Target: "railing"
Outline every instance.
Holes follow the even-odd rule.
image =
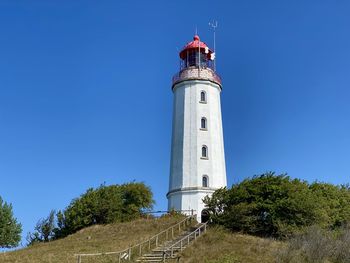
[[[147,250],[151,250],[153,244],[155,249],[161,241],[165,241],[170,239],[168,238],[174,239],[175,232],[181,233],[181,229],[185,229],[196,217],[196,215],[187,216],[187,217],[178,223],[164,230],[144,241],[128,248],[120,251],[112,252],[92,253],[86,254],[75,254],[75,257],[77,257],[77,263],[81,263],[83,257],[105,256],[108,255],[115,255],[115,258],[117,261],[119,263],[123,261],[131,261],[132,256],[136,254],[137,255],[141,256],[145,246]]]
[[[218,83],[221,88],[222,82],[220,76],[214,71],[212,69],[208,68],[201,68],[197,66],[198,67],[189,67],[182,70],[178,73],[173,76],[172,81],[173,86],[177,83],[181,81],[186,80],[199,79],[212,81]]]
[[[182,251],[186,245],[188,245],[190,242],[192,237],[195,240],[204,233],[206,232],[207,228],[207,223],[204,223],[195,230],[180,240],[175,243],[171,246],[165,251],[163,251],[163,261],[164,263],[167,258],[174,258],[174,250],[178,250]]]

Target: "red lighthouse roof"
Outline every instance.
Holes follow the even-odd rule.
[[[209,54],[212,53],[212,52],[204,42],[200,41],[200,39],[198,35],[196,35],[193,37],[193,41],[190,42],[186,44],[179,54],[180,58],[183,59],[186,57],[187,51],[195,49],[199,50],[198,49],[200,48],[202,53],[207,48],[209,52]]]

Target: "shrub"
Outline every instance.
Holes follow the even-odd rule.
[[[228,190],[222,189],[214,193],[212,198],[208,197],[204,200],[212,214],[212,218],[214,223],[222,224],[228,228],[236,231],[240,231],[261,236],[285,237],[289,235],[299,228],[314,223],[317,218],[316,204],[306,182],[296,179],[293,180],[285,174],[276,176],[272,173],[268,173],[260,176],[256,176],[251,179],[247,179]]]
[[[317,182],[310,185],[306,182],[298,179],[292,179],[285,174],[277,175],[271,172],[247,179],[229,189],[223,188],[218,190],[210,197],[206,197],[204,201],[211,214],[212,221],[217,224],[222,225],[234,231],[242,231],[246,233],[262,236],[270,236],[280,238],[286,238],[308,226],[316,224],[326,228],[337,228],[345,222],[350,219],[350,192],[348,187],[342,186],[337,186]]]
[[[324,183],[316,182],[311,184],[309,188],[312,193],[315,200],[318,204],[318,214],[320,218],[320,222],[321,226],[325,227],[329,227],[335,229],[345,224],[350,218],[350,192],[348,186],[338,186],[330,184]]]
[[[135,182],[121,185],[114,185],[108,186],[102,185],[96,189],[90,188],[78,198],[74,199],[64,211],[58,211],[55,219],[53,210],[47,218],[39,220],[35,228],[35,233],[28,233],[27,240],[29,244],[40,242],[46,242],[55,239],[61,238],[74,233],[83,228],[97,224],[104,224],[127,221],[135,219],[141,216],[144,210],[152,208],[154,202],[152,193],[149,187],[142,183],[133,183]]]
[[[338,235],[336,235],[335,231],[325,230],[317,226],[312,226],[307,228],[303,234],[299,234],[289,240],[286,247],[278,252],[276,259],[277,263],[295,263],[299,262],[320,263],[324,262],[341,263],[346,263],[350,262],[350,228],[344,228],[340,229]]]
[[[0,198],[0,247],[7,248],[15,247],[18,246],[19,242],[20,242],[22,229],[21,224],[17,222],[17,220],[13,215],[12,209],[12,205],[7,203],[3,201],[1,197]]]
[[[35,231],[34,233],[28,232],[26,240],[27,238],[28,245],[32,245],[39,242],[47,242],[54,238],[55,234],[55,212],[53,209],[48,216],[47,218],[40,219],[37,223],[35,227]]]
[[[104,224],[118,222],[122,222],[138,218],[144,209],[150,209],[154,202],[152,198],[153,196],[150,188],[141,183],[126,183],[128,184],[105,186],[103,185],[96,189],[91,188],[87,190],[87,192],[78,198],[72,201],[70,205],[63,211],[59,211],[57,214],[58,228],[55,230],[57,238],[71,234],[85,227],[97,224]]]
[[[340,233],[337,238],[334,242],[334,248],[332,256],[333,261],[337,263],[346,263],[350,262],[350,228],[349,226],[345,226],[345,227],[341,229]]]

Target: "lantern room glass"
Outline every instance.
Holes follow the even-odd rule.
[[[192,50],[188,50],[184,59],[181,59],[180,64],[180,70],[183,70],[187,68],[193,67],[202,68],[209,68],[214,69],[213,66],[213,60],[212,62],[209,58],[208,60],[208,54],[205,53],[203,49],[202,48],[200,53],[198,49],[195,50],[193,48]]]

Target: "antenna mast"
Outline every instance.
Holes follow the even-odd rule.
[[[214,50],[215,56],[213,63],[214,63],[214,71],[216,71],[216,29],[218,25],[218,22],[215,20],[211,21],[213,22],[209,22],[209,26],[213,28],[214,42],[214,48],[213,46]]]

